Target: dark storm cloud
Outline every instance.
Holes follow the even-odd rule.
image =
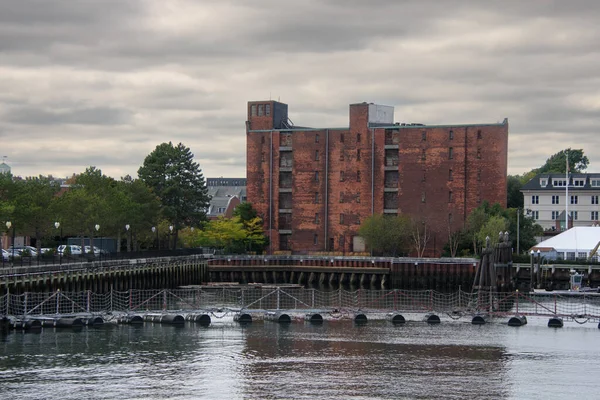
[[[0,137],[10,143],[9,161],[17,173],[38,175],[37,166],[66,175],[94,164],[113,176],[134,175],[146,154],[162,141],[182,142],[193,150],[207,176],[243,176],[245,172],[245,135],[246,101],[279,97],[290,105],[291,120],[302,126],[348,126],[348,103],[370,101],[395,106],[397,121],[431,123],[488,123],[510,118],[509,173],[523,172],[542,164],[550,154],[567,147],[584,148],[593,168],[600,160],[593,152],[599,143],[597,128],[600,124],[600,47],[600,3],[594,0],[568,1],[556,0],[483,2],[416,0],[344,0],[283,2],[275,0],[201,2],[182,0],[124,0],[70,1],[27,0],[0,2]],[[37,140],[33,150],[24,138]]]

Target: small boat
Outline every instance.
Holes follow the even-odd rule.
[[[570,288],[567,290],[558,290],[538,289],[534,289],[535,293],[549,292],[554,293],[567,294],[590,293],[600,293],[600,287],[594,288],[583,286],[583,282],[584,274],[579,273],[574,270],[570,270]]]

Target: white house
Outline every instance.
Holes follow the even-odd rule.
[[[600,196],[600,173],[585,174],[581,173],[569,174],[568,185],[565,174],[540,174],[529,181],[521,188],[524,198],[524,212],[531,217],[546,230],[565,230],[565,213],[568,208],[569,220],[569,227],[598,225],[600,206],[599,202]]]

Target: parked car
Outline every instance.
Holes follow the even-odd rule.
[[[81,246],[77,245],[59,245],[57,249],[57,253],[60,255],[64,255],[65,247],[69,246],[71,255],[81,255],[82,251]]]
[[[101,250],[98,247],[94,246],[94,253],[95,255],[99,255],[101,254]],[[91,247],[88,245],[84,247],[85,251],[85,254],[90,254],[91,252]]]
[[[12,256],[14,252],[15,258],[16,256],[25,257],[37,257],[37,252],[35,248],[31,246],[15,246],[14,249],[11,245],[7,250],[10,254]]]
[[[2,248],[2,253],[3,261],[10,261],[11,255],[7,250],[3,249]]]

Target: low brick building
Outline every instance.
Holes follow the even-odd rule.
[[[507,149],[508,145],[508,120],[493,124],[433,125],[393,123],[394,107],[365,103],[350,105],[349,127],[318,129],[294,126],[288,117],[288,105],[274,101],[248,102],[247,139],[247,198],[263,218],[271,242],[270,252],[289,251],[296,253],[327,252],[364,252],[364,245],[357,232],[362,220],[374,214],[407,214],[428,227],[431,234],[426,246],[426,255],[439,256],[450,235],[463,227],[470,212],[484,200],[506,206]]]

